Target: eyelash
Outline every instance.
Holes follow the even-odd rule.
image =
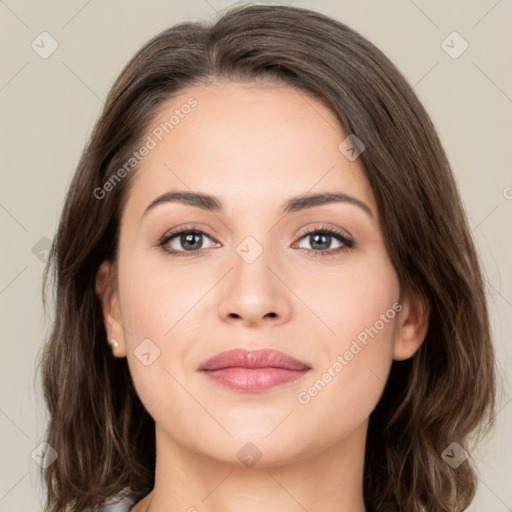
[[[347,252],[351,249],[355,247],[355,241],[342,232],[332,228],[321,226],[301,234],[299,240],[307,236],[315,234],[320,234],[332,236],[342,243],[341,247],[331,250],[305,249],[308,253],[312,253],[316,256],[325,257],[335,256],[341,253]],[[167,248],[166,244],[178,235],[185,233],[191,233],[205,235],[209,238],[211,238],[206,232],[192,225],[187,225],[176,229],[164,235],[158,243],[157,246],[170,255],[175,256],[188,256],[196,255],[205,249],[201,249],[194,251],[179,251]]]

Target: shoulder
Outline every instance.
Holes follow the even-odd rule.
[[[121,497],[112,498],[111,502],[102,506],[97,512],[129,512],[132,507],[141,499],[140,495],[129,491],[125,491]]]

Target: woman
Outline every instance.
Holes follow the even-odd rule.
[[[42,359],[44,390],[50,416],[45,440],[59,455],[44,472],[48,511],[106,510],[145,512],[259,510],[343,512],[380,511],[462,511],[473,501],[477,481],[469,444],[470,436],[485,434],[492,423],[495,395],[495,365],[481,270],[449,163],[428,115],[399,71],[376,47],[348,26],[311,10],[276,6],[253,6],[232,9],[211,27],[186,22],[158,34],[133,57],[115,82],[73,178],[45,273],[45,283],[52,268],[56,287],[55,322]]]

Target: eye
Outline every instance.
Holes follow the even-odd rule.
[[[204,237],[210,238],[206,232],[194,226],[183,226],[168,233],[162,238],[158,244],[166,252],[174,256],[186,256],[201,252],[203,248],[202,245]]]
[[[333,256],[339,253],[348,251],[355,246],[354,240],[344,233],[333,228],[322,226],[306,232],[300,236],[300,240],[305,239],[310,247],[298,247],[304,249],[309,253],[320,256]],[[204,251],[203,242],[205,237],[211,240],[208,234],[204,231],[196,226],[189,226],[178,227],[165,235],[158,244],[166,252],[174,256],[190,256]],[[333,240],[338,244],[335,248],[329,248],[332,244]],[[215,241],[210,247],[219,246]]]
[[[344,233],[333,228],[322,226],[301,234],[301,239],[305,239],[309,246],[305,248],[308,252],[311,252],[316,255],[325,256],[332,256],[342,252],[346,252],[355,246],[354,240]],[[330,247],[334,239],[338,245],[335,249]]]

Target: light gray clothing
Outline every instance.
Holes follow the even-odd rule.
[[[99,512],[129,512],[132,507],[139,501],[143,498],[133,493],[129,493],[118,501],[109,505],[105,505],[99,509]]]

